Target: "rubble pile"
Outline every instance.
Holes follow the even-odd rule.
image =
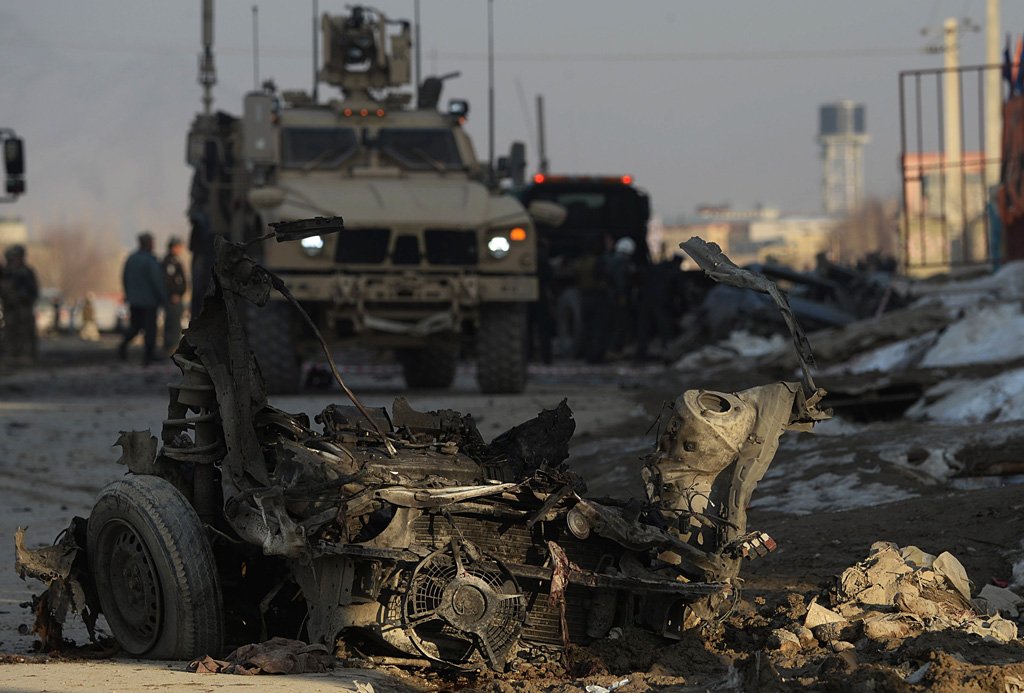
[[[832,610],[813,602],[803,625],[821,639],[841,641],[861,636],[876,641],[901,639],[923,633],[955,629],[1001,643],[1010,642],[1018,638],[1017,624],[999,615],[1000,607],[1017,616],[1013,592],[989,586],[972,602],[970,583],[961,563],[947,551],[935,557],[914,546],[900,548],[889,542],[876,542],[866,559],[844,571],[837,581]]]

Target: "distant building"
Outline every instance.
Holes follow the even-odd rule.
[[[707,241],[717,243],[730,258],[739,265],[762,263],[772,260],[802,270],[814,268],[816,255],[829,250],[836,219],[829,216],[785,215],[773,208],[760,208],[752,210],[734,210],[727,205],[699,205],[694,215],[685,217],[663,227],[661,233],[667,253],[671,254],[679,243],[696,235]]]
[[[863,148],[870,141],[866,131],[866,110],[863,104],[847,100],[834,103],[819,106],[819,127],[817,141],[821,147],[821,156],[823,164],[822,184],[823,208],[826,214],[850,212],[860,204],[863,198],[864,178]]]
[[[945,154],[938,152],[907,152],[903,158],[904,204],[907,257],[915,259],[914,264],[933,269],[945,267],[954,259],[969,262],[987,257],[985,233],[986,195],[985,188],[999,182],[983,180],[985,164],[984,152],[968,150],[961,155],[960,161],[948,161]]]
[[[28,240],[27,225],[19,218],[6,218],[0,217],[0,252],[2,252],[6,247],[17,244],[25,245]]]

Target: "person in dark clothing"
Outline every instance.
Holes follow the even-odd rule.
[[[6,266],[0,274],[0,303],[2,307],[4,327],[3,332],[4,353],[13,363],[28,364],[36,358],[38,341],[35,322],[34,305],[39,296],[38,281],[32,268],[25,262],[25,248],[20,245],[13,245],[5,251]]]
[[[603,361],[608,350],[611,312],[611,303],[606,262],[606,250],[611,244],[610,237],[595,240],[588,254],[577,260],[575,268],[578,286],[580,290],[582,306],[582,344],[583,356],[588,363],[599,363]]]
[[[674,255],[658,263],[645,273],[644,280],[640,288],[640,296],[638,301],[637,332],[637,344],[634,358],[638,361],[644,361],[648,356],[650,343],[653,337],[658,337],[663,350],[674,336],[673,311],[673,302],[681,300],[679,283],[681,255]]]
[[[167,305],[167,289],[160,263],[153,253],[153,236],[147,231],[138,236],[139,248],[127,258],[122,275],[125,297],[130,309],[130,324],[118,351],[120,358],[126,361],[128,345],[141,330],[145,336],[143,364],[148,365],[155,361],[157,311],[163,305]]]
[[[615,242],[614,250],[604,255],[607,269],[609,298],[612,307],[609,343],[610,351],[617,355],[622,352],[632,337],[634,324],[634,304],[633,293],[634,277],[636,270],[633,259],[636,247],[635,241],[628,237],[622,237]]]
[[[163,260],[162,264],[167,292],[167,303],[165,311],[163,342],[163,347],[167,353],[172,352],[177,346],[181,336],[181,324],[184,308],[184,296],[188,285],[183,265],[180,258],[183,248],[183,243],[179,238],[173,237],[168,241],[167,254]]]

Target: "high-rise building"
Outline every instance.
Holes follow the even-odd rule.
[[[866,113],[864,105],[846,100],[839,102],[819,106],[819,128],[817,141],[820,145],[823,164],[822,190],[824,212],[829,213],[842,213],[854,209],[862,201],[864,176],[863,161],[863,147],[869,140],[866,130]]]

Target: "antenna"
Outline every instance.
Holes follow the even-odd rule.
[[[253,58],[254,80],[254,90],[259,90],[260,86],[259,75],[259,61],[258,38],[258,6],[252,5],[252,22],[253,44]]]
[[[313,35],[312,39],[313,53],[313,77],[312,98],[314,103],[318,103],[318,76],[319,54],[318,46],[319,34],[318,19],[319,11],[318,7],[319,3],[318,0],[313,0],[312,5],[313,12],[312,21],[312,25]]]
[[[544,111],[544,95],[538,94],[536,98],[537,118],[538,153],[539,159],[538,171],[543,174],[547,174],[549,167],[546,150],[545,126]]]
[[[488,139],[489,143],[489,155],[488,160],[491,180],[494,181],[495,147],[495,109],[494,86],[494,62],[493,39],[493,0],[488,0],[488,89],[489,123]]]
[[[420,108],[419,97],[419,91],[421,84],[421,56],[420,29],[421,25],[420,12],[420,4],[419,0],[415,0],[414,7],[414,15],[415,33],[414,37],[415,59],[415,92],[417,96],[417,108]]]
[[[216,72],[213,54],[214,31],[213,26],[214,17],[213,0],[202,0],[202,38],[203,50],[199,57],[199,69],[198,80],[203,89],[202,101],[205,114],[210,114],[212,106],[212,88],[216,83]]]

